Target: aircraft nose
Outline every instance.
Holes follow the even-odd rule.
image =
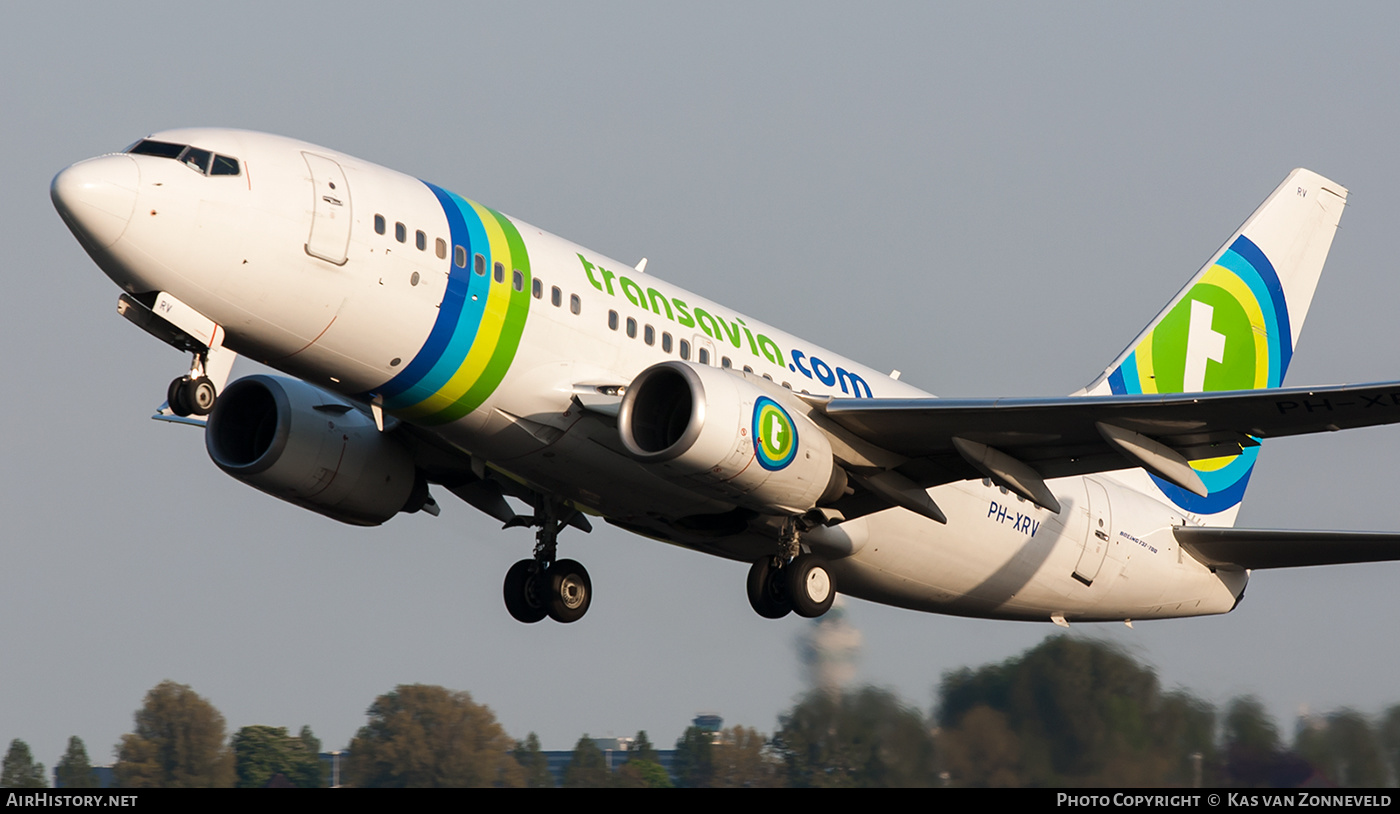
[[[75,163],[56,175],[51,185],[51,197],[56,209],[76,235],[105,249],[116,242],[126,229],[134,211],[139,183],[139,167],[130,156],[123,154],[103,156]]]

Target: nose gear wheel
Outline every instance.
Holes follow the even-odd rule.
[[[173,413],[178,416],[185,417],[192,415],[201,416],[208,415],[213,409],[218,394],[214,384],[208,377],[202,376],[193,377],[184,376],[171,381],[167,391],[167,403]]]

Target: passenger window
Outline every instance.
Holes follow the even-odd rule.
[[[616,331],[618,329],[619,319],[618,311],[613,310],[609,310],[607,322],[609,329]]]
[[[765,373],[764,375],[763,373],[763,379],[764,378],[770,381],[774,381],[773,377],[769,374]]]
[[[745,365],[742,370],[746,373],[752,374],[754,371],[751,366]]]
[[[537,278],[532,280],[532,294],[535,299],[541,299],[543,295],[543,285],[541,280]]]
[[[669,354],[672,349],[672,336],[667,332],[663,332],[661,345],[664,352]]]
[[[475,273],[480,276],[484,276],[486,273],[485,257],[481,254],[477,252],[474,256]]]
[[[436,256],[440,259],[446,259],[446,241],[440,238],[437,238],[435,244]]]
[[[636,338],[637,334],[638,324],[634,318],[629,317],[626,321],[626,333],[629,338]]]
[[[427,242],[426,234],[421,230],[416,230],[416,247],[421,251],[426,250]]]
[[[456,245],[454,247],[454,264],[459,268],[465,268],[467,264],[467,254],[464,246]]]
[[[644,327],[644,342],[650,346],[655,344],[656,335],[655,334],[655,329],[649,324]]]
[[[701,364],[710,365],[710,354],[707,348],[702,347],[698,349],[698,362]]]
[[[523,291],[524,287],[523,281],[524,279],[522,272],[517,269],[512,272],[512,279],[514,290],[518,292]]]
[[[495,282],[499,283],[504,281],[504,265],[500,262],[496,262],[494,265],[494,278]]]
[[[573,314],[578,315],[581,313],[581,298],[575,294],[570,296],[570,309]]]
[[[396,222],[395,231],[395,237],[398,242],[405,243],[407,238],[407,233],[405,225],[401,222]]]
[[[220,155],[215,155],[211,165],[210,174],[214,176],[236,176],[240,174],[240,167],[237,159],[232,158]]]
[[[558,307],[562,306],[562,293],[560,287],[554,286],[551,291],[551,302],[553,306]]]
[[[377,213],[374,217],[374,229],[377,234],[384,235],[387,229],[385,217]]]
[[[721,362],[721,367],[727,369],[732,368],[732,363],[729,357],[723,356]]]
[[[688,340],[682,339],[679,344],[679,355],[682,360],[689,360],[690,356],[690,344]]]

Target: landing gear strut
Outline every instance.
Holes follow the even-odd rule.
[[[754,563],[748,574],[747,591],[751,606],[761,617],[773,619],[781,618],[792,612],[807,618],[818,618],[829,610],[836,596],[834,581],[824,559],[810,553],[800,553],[800,529],[795,519],[789,519],[785,524],[779,540],[780,554],[763,557]]]
[[[577,512],[543,496],[537,503],[535,516],[530,524],[538,526],[534,558],[519,561],[509,569],[504,582],[504,601],[511,616],[521,622],[530,623],[541,621],[545,616],[562,623],[574,622],[583,617],[591,605],[592,587],[588,572],[580,563],[569,559],[556,560],[558,533],[573,520]]]

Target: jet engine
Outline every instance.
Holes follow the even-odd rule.
[[[330,393],[298,380],[257,374],[234,381],[218,399],[206,426],[206,448],[212,460],[227,474],[270,495],[351,525],[379,525],[398,513],[419,511],[429,500],[427,485],[416,470],[410,451],[390,435],[379,431],[371,417]]]
[[[622,444],[634,458],[669,479],[764,514],[797,515],[840,497],[846,490],[846,472],[835,462],[827,435],[809,419],[787,391],[774,385],[765,388],[731,371],[683,361],[667,361],[646,369],[628,386],[617,417]]]

